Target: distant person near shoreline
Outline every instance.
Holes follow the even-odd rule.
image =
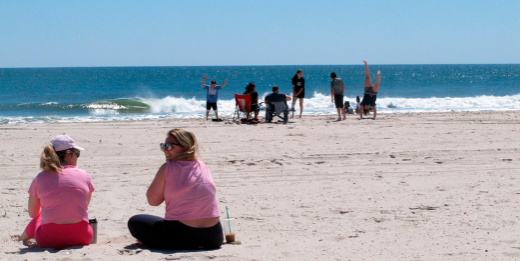
[[[299,118],[303,117],[302,116],[303,108],[303,100],[305,97],[305,80],[302,76],[303,73],[302,70],[297,70],[296,74],[294,75],[292,79],[293,91],[293,97],[292,106],[291,108],[292,114],[291,118],[294,118],[294,113],[295,109],[294,107],[297,99],[298,101],[299,99],[300,113]]]
[[[256,91],[256,85],[252,82],[245,87],[246,91],[242,94],[245,95],[250,95],[251,97],[251,104],[250,111],[253,112],[254,112],[254,116],[253,120],[257,121],[258,122],[259,107],[258,100],[258,94]],[[247,116],[248,121],[250,116],[248,113]]]
[[[346,120],[346,117],[345,112],[343,108],[343,103],[345,87],[343,80],[341,78],[337,78],[336,72],[332,72],[330,75],[331,80],[332,80],[330,84],[331,88],[331,102],[336,104],[335,105],[336,109],[337,109],[338,117],[337,121]]]
[[[219,119],[218,114],[217,104],[218,98],[218,91],[226,85],[228,80],[226,79],[224,83],[221,85],[216,85],[216,81],[212,80],[210,85],[205,85],[204,83],[207,78],[206,74],[203,78],[201,85],[207,92],[207,100],[206,109],[207,107],[206,116],[206,120],[208,120],[210,111],[212,109],[214,110],[216,119]]]
[[[380,77],[380,71],[377,72],[376,81],[374,85],[372,85],[370,77],[369,72],[368,66],[366,61],[362,61],[364,62],[365,70],[364,96],[360,105],[360,119],[363,119],[363,112],[365,109],[365,107],[369,107],[373,108],[374,115],[373,118],[375,121],[376,117],[376,104],[377,94],[379,89]]]

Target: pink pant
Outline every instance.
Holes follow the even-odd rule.
[[[41,225],[41,217],[39,216],[32,219],[26,228],[25,233],[31,238],[35,238],[39,247],[44,248],[49,248],[62,249],[74,246],[88,245],[91,243],[93,236],[93,232],[90,225],[87,221],[83,221],[73,224],[61,224],[49,223]]]

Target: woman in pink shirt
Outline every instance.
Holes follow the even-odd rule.
[[[76,145],[73,139],[67,135],[59,135],[52,140],[50,145],[46,146],[41,154],[40,166],[43,170],[33,180],[29,189],[28,213],[32,219],[19,239],[27,245],[30,238],[35,238],[39,247],[61,249],[73,246],[88,245],[92,242],[93,233],[88,221],[88,206],[94,189],[90,176],[87,172],[76,167],[80,151],[84,149]]]
[[[147,192],[148,203],[153,206],[158,206],[164,202],[166,210],[165,218],[144,214],[133,216],[128,222],[130,233],[139,241],[148,247],[159,249],[219,249],[223,242],[223,231],[219,221],[220,213],[217,204],[216,189],[208,167],[201,161],[197,159],[198,145],[194,134],[188,130],[174,129],[168,132],[165,142],[160,145],[167,161],[161,166]]]

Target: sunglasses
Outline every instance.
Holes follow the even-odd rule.
[[[67,153],[75,153],[78,158],[80,157],[80,151],[78,150],[67,150]]]
[[[170,143],[164,144],[165,143],[160,143],[160,148],[163,152],[164,150],[171,151],[173,148],[173,146],[182,146],[179,144],[174,143]]]

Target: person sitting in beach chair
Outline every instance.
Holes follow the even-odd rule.
[[[254,112],[254,116],[253,120],[257,122],[258,122],[259,107],[258,100],[258,94],[256,91],[256,85],[252,82],[246,86],[246,91],[242,94],[245,95],[250,95],[251,97],[251,112]],[[249,115],[247,115],[247,119],[250,120]]]
[[[233,119],[234,121],[247,122],[248,122],[250,118],[252,113],[251,108],[251,95],[247,94],[248,95],[243,95],[235,94],[236,107]]]
[[[287,102],[291,100],[290,96],[280,93],[279,94],[279,89],[277,86],[273,86],[272,90],[273,92],[265,97],[266,111],[266,122],[272,122],[273,117],[276,116],[282,118],[285,125],[288,121],[289,113]],[[281,116],[283,113],[283,117]]]

